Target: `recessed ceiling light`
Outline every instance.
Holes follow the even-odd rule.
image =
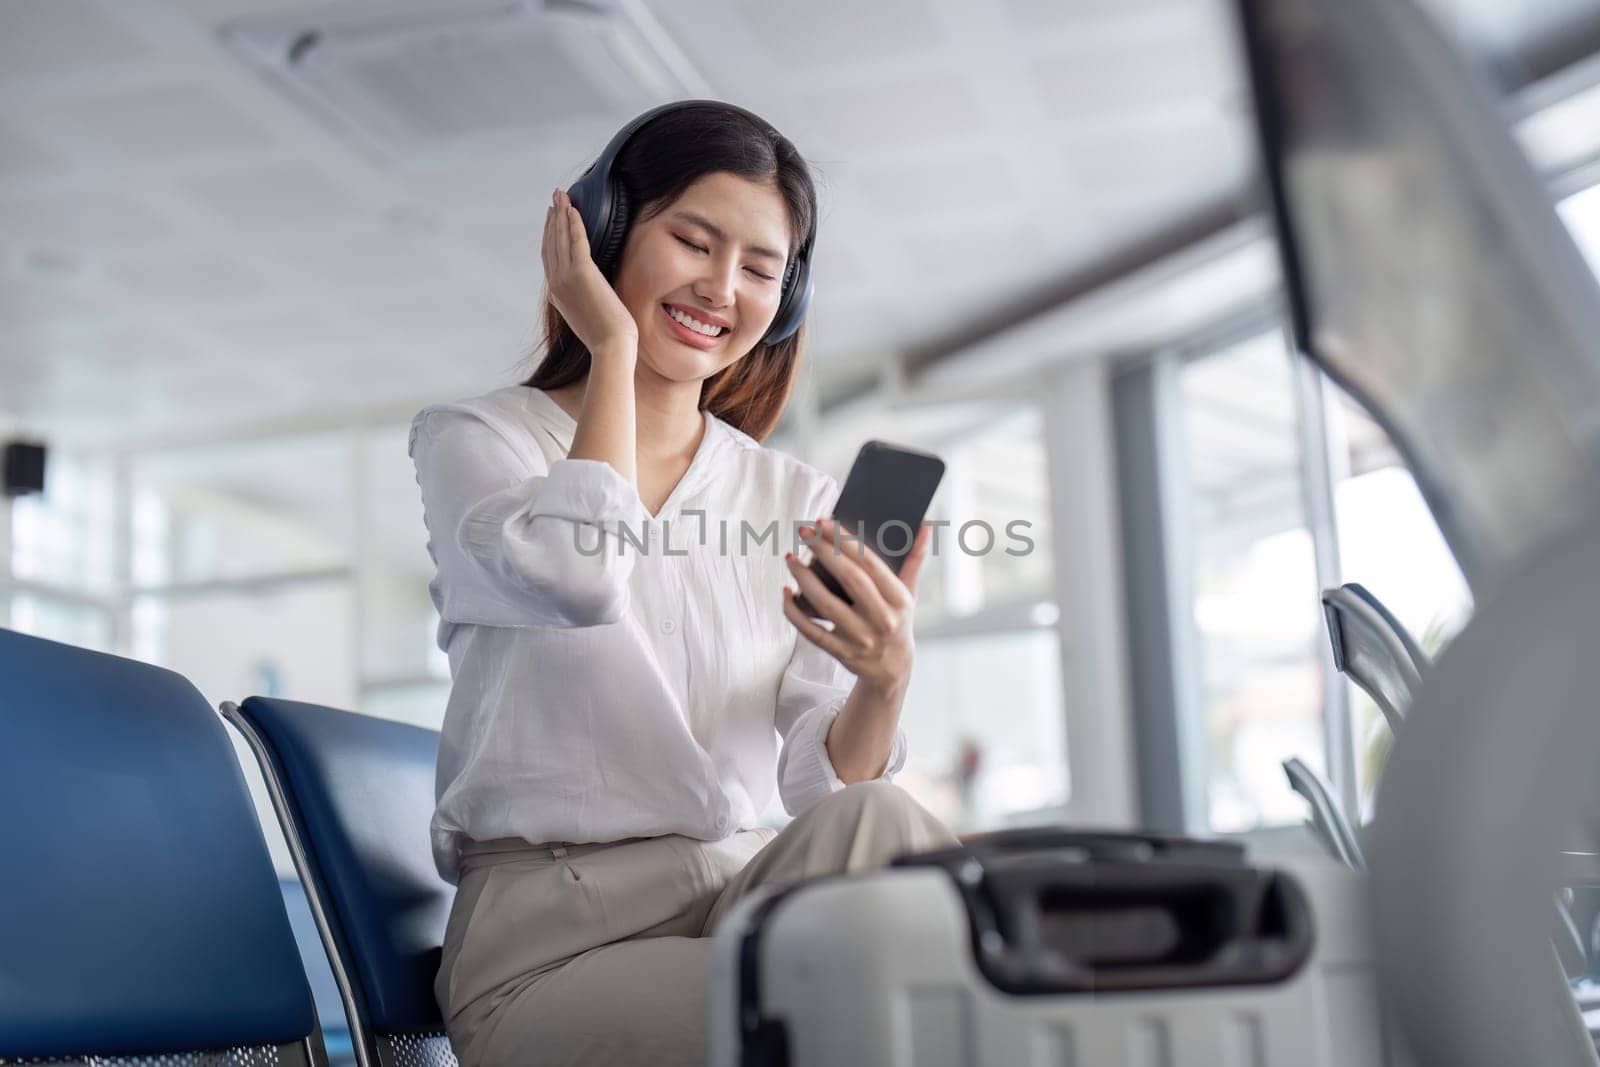
[[[617,119],[670,99],[714,95],[641,3],[540,3],[511,0],[395,0],[384,5],[338,6],[319,11],[253,16],[232,21],[220,29],[222,43],[299,106],[378,162],[396,164],[431,162],[489,145],[526,147],[533,137],[614,125]]]

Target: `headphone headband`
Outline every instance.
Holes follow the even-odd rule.
[[[626,234],[633,220],[634,208],[621,182],[611,172],[618,156],[638,129],[665,113],[695,106],[711,106],[744,116],[762,128],[783,137],[771,124],[743,107],[716,100],[692,99],[671,102],[652,108],[630,121],[610,139],[604,150],[567,192],[579,212],[590,241],[591,256],[607,277],[618,264]],[[811,264],[817,226],[813,221],[812,232],[787,262],[778,312],[760,343],[769,345],[784,340],[797,331],[811,304],[814,288]]]

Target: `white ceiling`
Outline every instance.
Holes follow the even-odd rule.
[[[9,0],[0,11],[0,418],[61,441],[114,442],[205,437],[250,425],[331,425],[360,414],[401,416],[426,402],[516,381],[538,334],[539,230],[550,187],[571,182],[635,108],[602,107],[587,117],[554,123],[532,102],[524,130],[451,153],[384,160],[292,100],[221,43],[219,28],[238,17],[359,10],[257,0]],[[1013,0],[999,5],[942,0],[784,4],[684,0],[617,5],[653,16],[708,94],[756,109],[788,134],[817,169],[823,203],[812,355],[819,386],[849,381],[898,352],[1007,304],[1009,294],[1073,272],[1248,188],[1251,150],[1226,6],[1214,0]],[[571,85],[550,84],[549,99],[572,99]]]

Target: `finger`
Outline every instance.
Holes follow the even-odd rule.
[[[849,593],[856,604],[883,633],[892,632],[897,624],[895,614],[870,568],[875,563],[887,571],[887,566],[865,541],[847,532],[848,536],[842,536],[837,523],[831,519],[821,521],[820,542],[815,551],[822,559],[823,565],[831,571]]]
[[[836,626],[834,633],[846,636],[859,648],[868,648],[873,642],[873,635],[869,626],[852,607],[831,591],[811,569],[792,555],[787,555],[785,560],[789,570],[812,605]]]
[[[552,205],[548,215],[541,255],[548,278],[556,279],[560,278],[560,258],[557,250],[558,242],[559,214]]]
[[[900,609],[908,607],[909,603],[901,587],[903,583],[889,564],[864,537],[859,537],[847,528],[842,532],[835,518],[821,520],[822,532],[826,541],[839,543],[841,554],[846,554],[864,570],[886,603]],[[912,550],[915,546],[915,536],[913,536]]]
[[[548,278],[555,264],[552,257],[553,237],[557,218],[555,204],[552,202],[547,211],[542,237],[541,250],[541,260]]]
[[[825,565],[836,576],[858,605],[863,607],[876,626],[889,633],[894,629],[893,611],[889,604],[904,598],[903,591],[890,586],[887,597],[883,588],[884,582],[873,570],[874,564],[893,583],[899,583],[888,566],[865,541],[852,535],[841,540],[837,523],[829,519],[821,522],[822,543],[815,549]]]
[[[847,666],[852,652],[836,635],[826,630],[809,617],[798,607],[793,590],[786,586],[783,589],[783,613],[796,627],[805,638]]]
[[[572,242],[571,231],[571,214],[566,208],[567,201],[565,191],[559,191],[557,213],[558,217],[556,249],[559,265],[564,272],[570,270],[573,262],[571,251]]]
[[[898,577],[910,594],[915,598],[918,576],[928,556],[931,528],[925,522],[919,528],[911,549]]]
[[[585,258],[589,255],[587,239],[581,215],[575,207],[569,203],[566,209],[569,216],[569,223],[572,233],[572,249],[575,259]]]

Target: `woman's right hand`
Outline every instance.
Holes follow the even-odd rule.
[[[638,327],[631,313],[594,262],[580,213],[563,190],[557,188],[554,193],[551,206],[547,213],[541,256],[551,300],[564,319],[591,354],[622,349],[637,354]]]

